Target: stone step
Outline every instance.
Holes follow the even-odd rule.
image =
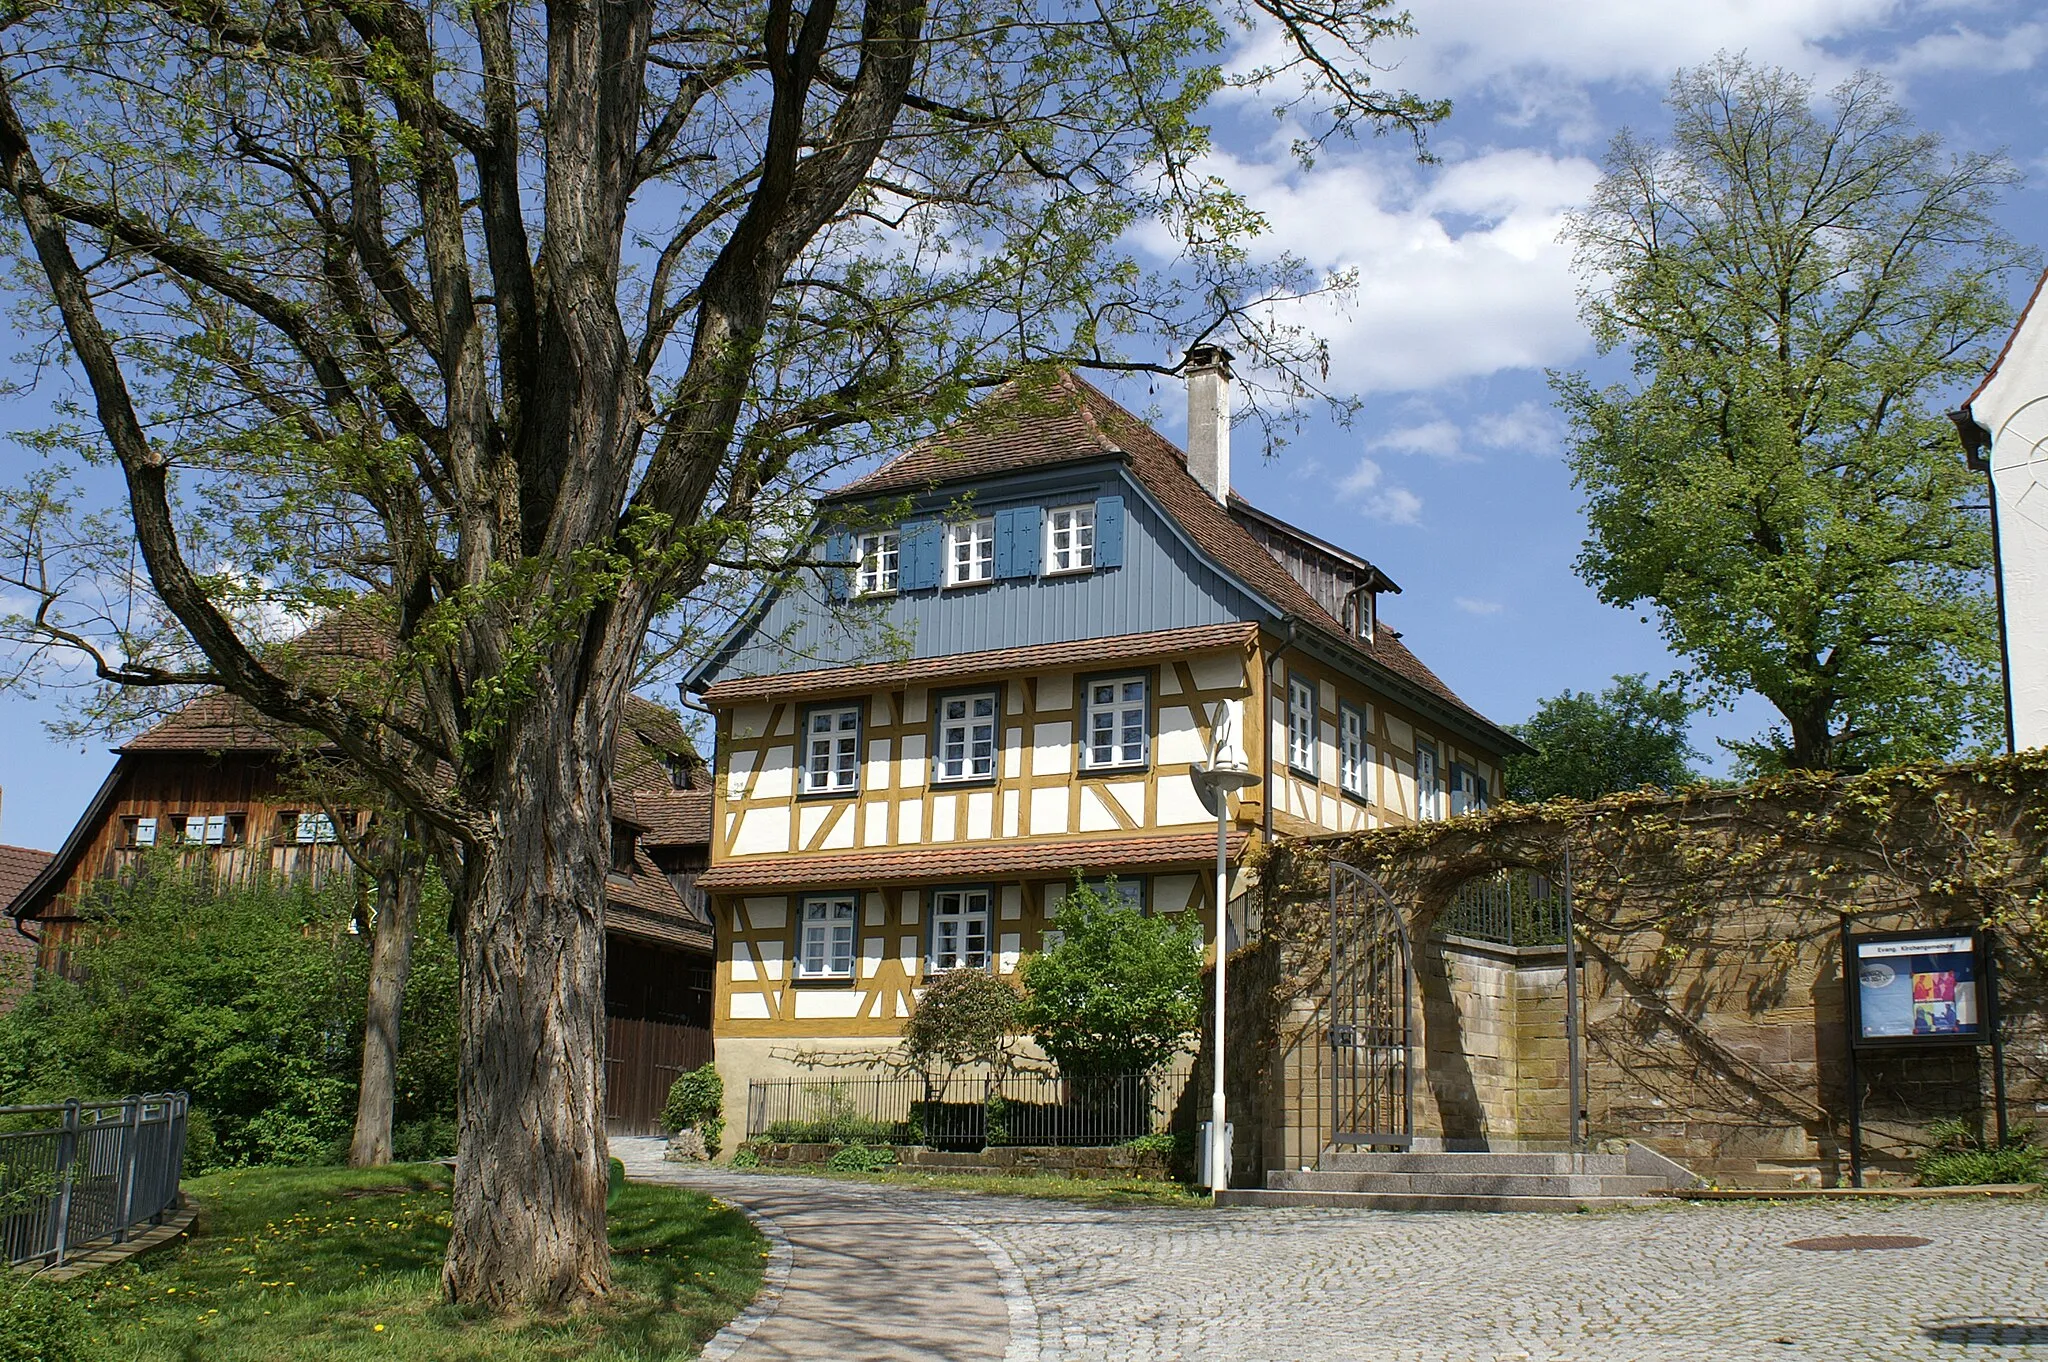
[[[1666,1186],[1660,1178],[1619,1174],[1530,1173],[1514,1172],[1456,1173],[1391,1171],[1383,1172],[1325,1171],[1301,1172],[1276,1171],[1268,1175],[1267,1186],[1275,1190],[1317,1192],[1321,1191],[1435,1196],[1450,1195],[1594,1198],[1645,1196]]]
[[[1562,1152],[1375,1152],[1326,1150],[1318,1166],[1323,1171],[1356,1172],[1405,1172],[1459,1174],[1574,1174],[1619,1175],[1627,1172],[1628,1156]]]
[[[1236,1189],[1218,1194],[1217,1205],[1274,1208],[1317,1207],[1419,1212],[1576,1212],[1619,1207],[1669,1204],[1661,1199],[1634,1197],[1585,1197],[1530,1195],[1456,1194],[1421,1194],[1316,1190]]]

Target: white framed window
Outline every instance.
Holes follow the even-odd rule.
[[[325,812],[300,812],[295,815],[294,841],[301,845],[337,843],[338,839],[336,827],[331,817]]]
[[[1348,705],[1339,705],[1339,763],[1340,785],[1343,790],[1361,800],[1370,802],[1369,770],[1367,741],[1368,719],[1364,711]]]
[[[934,754],[934,780],[942,782],[988,779],[994,776],[995,739],[998,705],[997,693],[991,692],[944,697],[938,703],[938,731]]]
[[[1316,779],[1316,693],[1313,684],[1291,676],[1288,683],[1288,763],[1290,767],[1312,779]]]
[[[1478,777],[1476,771],[1471,767],[1454,763],[1452,767],[1451,801],[1451,813],[1455,816],[1484,809],[1487,805],[1487,790],[1485,782]]]
[[[805,760],[802,790],[808,794],[854,792],[858,784],[860,732],[860,706],[849,705],[817,708],[809,711],[805,723]]]
[[[949,525],[947,531],[948,552],[946,582],[949,587],[985,583],[993,580],[995,557],[995,522],[991,516]]]
[[[158,833],[158,820],[154,817],[138,817],[127,820],[129,845],[137,847],[152,847],[156,845]]]
[[[1144,765],[1149,757],[1149,711],[1147,678],[1141,675],[1090,680],[1087,684],[1084,719],[1083,765],[1091,770]]]
[[[1095,531],[1095,505],[1087,504],[1052,508],[1047,516],[1046,572],[1053,574],[1091,571],[1094,565]]]
[[[962,968],[985,969],[989,961],[990,891],[983,889],[938,890],[932,894],[931,928],[931,968],[935,973]]]
[[[208,815],[189,815],[184,819],[182,841],[188,845],[222,846],[235,839],[231,835],[234,830],[233,816],[225,814]]]
[[[856,573],[854,595],[861,596],[895,593],[899,588],[901,555],[900,536],[895,530],[860,535],[857,542],[859,566]]]
[[[1433,821],[1442,817],[1442,787],[1436,752],[1431,747],[1417,746],[1416,756],[1417,816],[1419,821]]]
[[[808,979],[847,979],[852,977],[856,923],[856,907],[854,895],[807,897],[803,902],[798,961],[798,977]]]

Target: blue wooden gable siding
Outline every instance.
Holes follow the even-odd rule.
[[[810,578],[774,598],[754,625],[732,640],[691,683],[700,688],[722,679],[815,670],[902,658],[884,640],[907,641],[912,659],[1268,618],[1273,612],[1195,552],[1116,467],[980,484],[972,490],[974,511],[997,520],[997,580],[987,585],[933,591],[943,574],[942,514],[969,489],[953,486],[905,518],[900,547],[900,592],[866,607],[831,604],[824,597],[837,586]],[[1041,577],[1042,516],[1048,506],[1114,498],[1121,501],[1122,515],[1106,517],[1114,537],[1097,532],[1097,570],[1083,574]],[[868,627],[857,622],[873,611]]]

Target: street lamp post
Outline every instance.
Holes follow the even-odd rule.
[[[1229,1153],[1225,1088],[1225,1036],[1228,936],[1228,795],[1257,785],[1261,779],[1251,769],[1242,745],[1242,702],[1237,700],[1220,700],[1212,713],[1212,733],[1207,766],[1192,768],[1190,775],[1205,806],[1217,813],[1217,856],[1214,901],[1215,907],[1214,1046],[1212,1107],[1209,1137],[1209,1169],[1212,1194],[1226,1190]]]

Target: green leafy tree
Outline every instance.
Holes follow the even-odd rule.
[[[1015,1060],[1014,1037],[1019,1028],[1021,1000],[1013,985],[984,970],[956,969],[940,974],[925,990],[903,1028],[905,1058],[910,1066],[930,1078],[965,1066],[985,1066],[996,1080],[1011,1068]]]
[[[190,1094],[222,1164],[306,1163],[333,1159],[348,1143],[360,1070],[369,952],[365,940],[349,930],[358,902],[354,879],[341,876],[320,890],[265,881],[224,885],[209,876],[181,871],[167,850],[127,882],[104,881],[81,905],[83,932],[71,954],[76,978],[45,975],[18,1007],[0,1019],[0,1103],[104,1098],[145,1091],[182,1090]],[[457,1011],[454,953],[445,933],[423,932],[404,996],[409,1043],[396,1068],[394,1111],[409,1153],[444,1153],[419,1132],[450,1128],[454,1103]],[[430,883],[431,894],[445,912],[445,894]]]
[[[1935,136],[1914,129],[1878,77],[1860,73],[1817,103],[1806,80],[1729,57],[1677,75],[1668,98],[1675,122],[1668,145],[1620,134],[1590,206],[1568,227],[1587,286],[1585,315],[1601,348],[1628,350],[1635,381],[1603,389],[1582,373],[1553,379],[1576,432],[1569,463],[1586,498],[1590,533],[1577,569],[1607,603],[1652,610],[1669,644],[1694,664],[1711,700],[1754,691],[1780,710],[1784,723],[1736,750],[1750,768],[1843,769],[1951,753],[1995,723],[1994,638],[1983,489],[1957,458],[1942,406],[1986,368],[2011,319],[2003,280],[2031,259],[1997,226],[1993,211],[2015,172],[1996,156],[1945,154]]]
[[[1132,910],[1107,892],[1076,879],[1057,914],[1056,925],[1065,937],[1050,949],[1026,959],[1021,972],[1027,995],[1021,1019],[1050,1058],[1069,1076],[1111,1075],[1151,1071],[1187,1048],[1200,1023],[1203,956],[1200,926],[1192,913],[1150,916]]]
[[[610,1285],[602,1100],[604,904],[614,740],[651,631],[732,571],[815,569],[808,497],[848,461],[930,430],[988,384],[1075,367],[1172,372],[1191,341],[1227,342],[1281,405],[1324,390],[1325,348],[1272,304],[1349,284],[1248,244],[1266,225],[1212,170],[1204,107],[1217,93],[1281,102],[1301,129],[1303,162],[1332,134],[1428,127],[1446,106],[1378,85],[1373,45],[1410,29],[1393,0],[1108,0],[1084,7],[978,0],[521,2],[53,0],[11,9],[0,67],[0,192],[24,344],[63,365],[67,422],[39,437],[47,465],[91,460],[119,474],[119,509],[53,474],[22,489],[21,541],[0,551],[26,651],[65,650],[122,687],[224,686],[273,719],[316,734],[409,813],[452,894],[464,1025],[458,1162],[444,1288],[455,1302],[497,1309],[587,1304]],[[262,644],[276,620],[314,617],[368,591],[393,652],[348,678]],[[1225,44],[1252,29],[1254,59],[1224,67]]]
[[[1643,674],[1620,676],[1601,694],[1568,690],[1539,702],[1535,715],[1509,729],[1536,750],[1532,753],[1510,756],[1504,766],[1504,795],[1511,800],[1534,801],[1560,796],[1587,799],[1647,785],[1670,789],[1695,778],[1689,763],[1696,755],[1686,733],[1694,709],[1677,686],[1651,686]]]

